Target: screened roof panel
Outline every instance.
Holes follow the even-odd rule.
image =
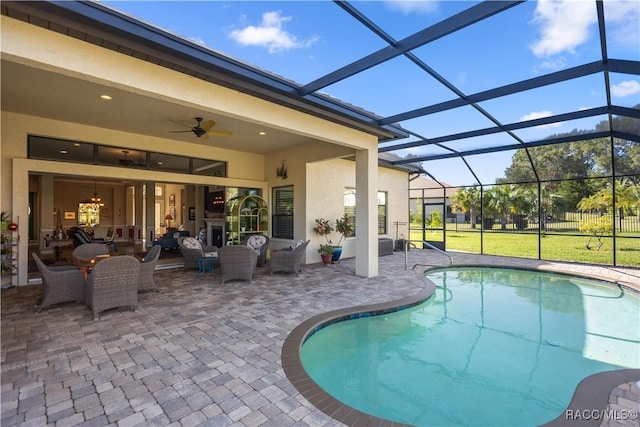
[[[514,130],[513,133],[527,143],[536,143],[553,137],[564,136],[568,134],[576,134],[582,131],[582,133],[589,132],[597,132],[602,130],[601,126],[608,126],[608,115],[600,115],[596,116],[572,120],[559,121],[532,127]]]
[[[637,0],[625,1],[605,1],[603,5],[606,19],[607,29],[606,37],[608,56],[611,58],[626,59],[636,61],[640,60],[640,49],[638,45],[638,40],[640,40],[640,4]]]
[[[444,147],[440,145],[433,144],[429,145],[420,145],[418,146],[400,150],[396,150],[394,153],[402,157],[413,156],[421,157],[424,156],[430,156],[437,157],[450,156],[453,152],[453,150]]]
[[[503,124],[522,122],[536,118],[545,117],[596,107],[606,106],[607,102],[604,77],[601,72],[591,75],[515,93],[486,101],[480,102],[479,105],[488,111]],[[572,96],[563,96],[558,94],[570,93]]]
[[[422,162],[423,169],[428,173],[431,178],[451,185],[458,185],[473,184],[477,182],[474,176],[462,159],[458,158],[445,159]],[[445,175],[447,179],[441,179]]]
[[[459,152],[464,152],[489,149],[499,147],[517,144],[518,143],[515,139],[505,132],[495,133],[495,134],[472,137],[471,138],[457,139],[453,141],[442,143],[443,146],[450,148]]]
[[[476,1],[448,1],[444,2],[434,1],[395,2],[377,1],[367,1],[348,2],[355,8],[381,27],[384,31],[397,40],[400,40],[452,16],[480,2]]]
[[[470,130],[495,126],[495,124],[476,109],[476,108],[467,105],[462,107],[435,113],[400,122],[401,126],[407,129],[424,129],[421,135],[427,138],[435,138],[470,131]]]
[[[556,45],[545,38],[541,32],[548,27],[562,25],[549,16],[549,12],[540,9],[535,2],[526,2],[438,40],[416,50],[416,55],[426,61],[440,74],[467,95],[509,84],[538,75],[601,59],[596,16],[594,2],[573,2],[569,8],[577,10],[571,13],[588,14],[590,25],[586,28],[575,29],[586,33],[580,36],[589,41],[581,48],[579,57],[567,56],[553,61],[546,58],[556,50],[566,48],[574,49],[572,45]]]
[[[515,156],[524,160],[514,163],[517,170],[512,175],[517,177],[513,182],[536,182],[537,180],[535,172],[531,163],[526,155],[525,150],[512,150],[468,156],[466,159],[470,166],[476,173],[481,184],[485,185],[494,183],[499,179],[503,179],[509,183],[513,180],[504,177],[511,177],[506,171],[512,167],[512,160]],[[488,164],[493,164],[497,166],[493,168],[484,167]],[[496,165],[508,164],[507,168],[501,168]]]
[[[637,75],[618,73],[613,72],[609,73],[610,83],[610,87],[612,102],[615,105],[633,108],[640,104],[640,96],[638,86],[640,83]]]
[[[434,78],[424,72],[404,56],[400,56],[359,73],[349,78],[322,89],[322,91],[340,99],[351,99],[355,105],[366,105],[368,110],[380,115],[387,116],[422,106],[426,103],[437,103],[451,99],[456,95],[448,89],[442,85],[438,85]],[[402,79],[412,83],[409,85],[397,85],[392,83],[397,79]],[[402,75],[397,74],[398,69],[402,69]]]

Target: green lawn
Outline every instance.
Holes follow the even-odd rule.
[[[549,235],[541,238],[541,259],[611,265],[613,264],[613,238],[603,238],[604,243],[599,252],[595,250],[596,239],[591,240],[591,250],[587,249],[588,236]],[[531,233],[497,232],[483,232],[483,253],[489,255],[498,255],[538,259],[538,235]],[[447,231],[446,249],[475,253],[480,253],[481,247],[481,232],[477,231]],[[640,239],[618,237],[617,244],[616,264],[620,266],[640,267]],[[442,232],[427,232],[427,240],[442,241]],[[422,236],[420,232],[411,230],[411,240],[421,240]]]

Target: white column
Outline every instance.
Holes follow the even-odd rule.
[[[356,151],[356,249],[356,260],[355,271],[356,275],[364,277],[374,277],[378,275],[378,246],[377,223],[377,198],[378,176],[378,164],[377,151],[372,149]]]
[[[55,208],[54,205],[54,181],[52,175],[44,174],[40,176],[39,194],[40,206],[36,210],[34,206],[33,212],[38,212],[40,216],[40,235],[38,236],[40,249],[41,253],[53,253],[53,248],[47,248],[44,239],[45,235],[52,235],[55,225],[55,221],[53,213]],[[21,230],[21,235],[23,234]]]
[[[145,246],[149,247],[153,246],[153,242],[155,239],[155,232],[156,228],[155,219],[155,181],[148,181],[144,184],[146,185],[145,202],[145,240],[146,238]]]

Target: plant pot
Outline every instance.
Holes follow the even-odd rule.
[[[330,264],[333,256],[333,254],[321,254],[322,262],[326,265]]]
[[[332,262],[336,262],[339,261],[342,251],[342,247],[340,246],[335,246],[333,247],[334,251],[332,257]]]

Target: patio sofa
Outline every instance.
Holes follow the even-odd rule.
[[[158,245],[164,250],[173,250],[178,249],[178,244],[177,239],[180,237],[189,237],[189,231],[185,230],[175,230],[164,233],[160,238],[155,240],[153,244]]]

